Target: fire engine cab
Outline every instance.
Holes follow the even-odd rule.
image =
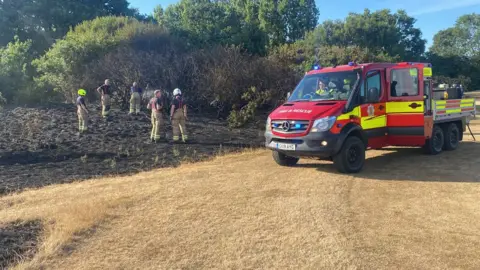
[[[365,160],[365,149],[378,149],[388,146],[405,146],[422,147],[430,154],[434,155],[446,150],[453,150],[457,148],[470,118],[476,116],[475,99],[435,99],[432,90],[432,68],[430,63],[374,63],[358,64],[351,62],[346,65],[323,68],[317,65],[307,73],[288,97],[287,102],[274,110],[267,119],[265,135],[267,148],[273,150],[273,158],[281,166],[294,166],[302,157],[310,157],[333,160],[335,166],[341,173],[355,173],[362,170]]]

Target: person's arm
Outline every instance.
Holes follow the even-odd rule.
[[[164,103],[163,99],[160,99],[160,102],[158,104],[158,108],[156,109],[160,110],[163,110],[164,104]]]
[[[101,87],[100,85],[97,89],[97,92],[102,96],[103,95],[101,91],[103,84]]]
[[[183,110],[184,116],[186,120],[188,119],[187,114],[187,106],[185,105],[183,105]]]
[[[89,113],[88,108],[87,110],[86,104],[84,99],[82,99],[81,104],[81,105],[86,112],[87,113]]]
[[[175,105],[173,104],[171,105],[170,116],[171,121],[173,118],[174,111],[175,109]]]

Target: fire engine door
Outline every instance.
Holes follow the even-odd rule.
[[[361,103],[360,107],[361,117],[361,126],[368,138],[368,146],[371,148],[380,148],[385,146],[387,142],[386,129],[386,106],[385,102],[386,98],[384,80],[385,73],[381,70],[369,70],[366,75],[365,80],[360,89],[360,99]]]
[[[421,71],[424,66],[416,65],[404,65],[386,69],[387,82],[389,90],[387,92],[388,99],[386,104],[388,139],[388,144],[402,146],[419,146],[423,145],[425,141],[424,132],[424,106],[423,77]]]

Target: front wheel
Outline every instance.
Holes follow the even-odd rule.
[[[299,160],[299,158],[293,157],[291,157],[277,151],[273,151],[272,153],[273,157],[277,164],[281,165],[282,166],[293,166],[297,164]]]
[[[334,156],[333,160],[335,166],[339,172],[344,173],[356,173],[360,171],[363,167],[365,160],[365,146],[362,140],[356,136],[352,136],[347,138],[341,148],[340,152]]]

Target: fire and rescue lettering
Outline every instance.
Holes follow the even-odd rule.
[[[278,112],[281,113],[293,113],[291,112],[296,113],[310,113],[313,111],[311,110],[295,109],[291,109],[289,110],[282,110]]]

